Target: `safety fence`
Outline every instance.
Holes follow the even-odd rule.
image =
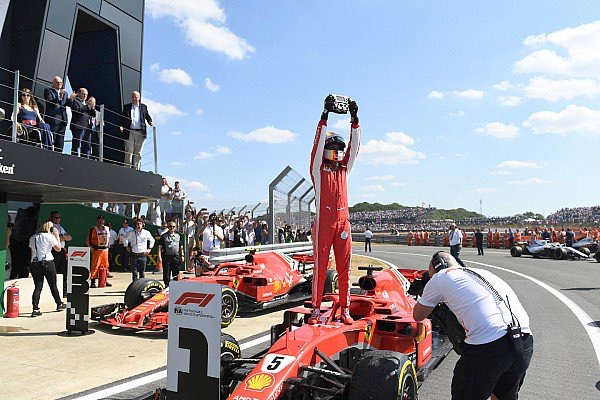
[[[102,104],[96,104],[93,94],[85,95],[87,89],[81,88],[69,95],[61,84],[57,89],[44,82],[22,75],[19,70],[12,71],[0,66],[0,139],[3,139],[69,154],[68,147],[70,143],[70,155],[103,162],[107,162],[156,173],[158,169],[156,128],[152,127],[152,138],[146,138],[146,133],[141,130],[130,130],[132,120],[124,116],[122,112],[109,109]],[[61,114],[63,108],[69,114],[66,122]],[[69,128],[70,136],[60,127],[61,125]],[[50,109],[58,111],[53,115],[49,114]],[[128,103],[127,99],[123,99],[123,103]]]
[[[269,207],[268,211],[270,232],[270,243],[280,243],[284,241],[289,241],[292,231],[301,231],[306,232],[310,230],[312,221],[311,204],[315,201],[315,196],[313,186],[311,182],[303,177],[289,166],[286,166],[277,177],[273,180],[269,186]]]

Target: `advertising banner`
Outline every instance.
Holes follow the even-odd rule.
[[[89,247],[79,247],[69,246],[68,251],[67,300],[66,327],[68,332],[77,331],[84,333],[88,331],[89,317],[89,297],[90,275],[90,255],[91,251]]]
[[[167,389],[169,393],[169,398],[182,400],[193,399],[201,398],[205,400],[219,400],[220,356],[221,316],[221,286],[217,284],[212,284],[190,281],[171,281],[169,288],[169,319],[167,373]]]

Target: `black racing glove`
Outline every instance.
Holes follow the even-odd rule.
[[[349,110],[351,117],[351,122],[354,123],[358,124],[359,122],[358,116],[357,115],[358,111],[358,107],[357,103],[353,100],[350,100],[349,103]]]
[[[330,94],[325,98],[324,103],[324,109],[321,116],[321,120],[327,120],[328,118],[328,114],[329,112],[334,110],[335,98]]]

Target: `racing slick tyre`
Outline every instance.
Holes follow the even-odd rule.
[[[418,385],[416,372],[412,363],[406,355],[400,353],[388,351],[375,350],[366,352],[358,362],[352,374],[347,391],[349,400],[389,399],[400,400],[417,400],[418,396],[417,389]]]
[[[221,356],[221,361],[224,361],[232,360],[241,358],[241,350],[238,342],[233,336],[222,333],[221,336],[221,348],[220,352]],[[224,363],[222,362],[220,371],[221,387],[221,398],[224,399],[235,389],[236,382],[226,375],[230,375],[230,371]]]
[[[238,309],[238,300],[236,295],[234,291],[230,288],[226,286],[222,286],[222,302],[221,323],[221,327],[224,328],[230,325],[236,317]]]
[[[125,292],[124,301],[128,309],[132,309],[139,305],[163,290],[164,290],[164,284],[156,280],[148,278],[142,278],[130,283]]]
[[[600,250],[596,252],[594,257],[596,260],[596,261],[600,263]]]
[[[510,253],[512,257],[520,257],[522,254],[523,250],[521,247],[517,246],[513,246],[510,250]]]
[[[336,270],[334,269],[328,269],[326,273],[326,277],[325,282],[323,294],[331,293],[335,293],[337,291],[338,287],[338,274]]]
[[[553,250],[553,255],[556,260],[566,259],[567,257],[567,253],[565,249],[561,248],[557,248]]]

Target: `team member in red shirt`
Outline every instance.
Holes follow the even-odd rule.
[[[313,244],[315,260],[315,273],[313,278],[312,297],[313,312],[309,320],[310,324],[320,323],[320,309],[328,265],[330,250],[333,246],[339,285],[339,299],[342,310],[341,318],[344,323],[349,324],[353,322],[348,310],[349,300],[349,273],[352,248],[351,230],[349,219],[347,188],[347,175],[351,169],[358,153],[360,140],[360,127],[357,115],[358,107],[355,101],[350,101],[349,106],[351,117],[351,125],[350,140],[347,147],[342,137],[332,132],[327,132],[327,125],[328,113],[333,110],[333,100],[328,96],[325,100],[325,107],[318,125],[311,155],[310,172],[316,195],[316,214],[313,229]]]

